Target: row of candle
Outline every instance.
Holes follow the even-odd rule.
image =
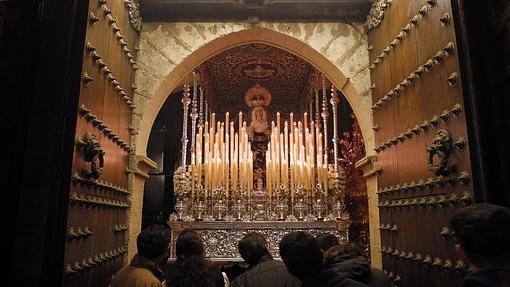
[[[290,190],[291,197],[298,186],[302,186],[307,190],[311,191],[318,182],[327,192],[328,184],[327,165],[328,161],[327,156],[323,149],[323,137],[318,126],[316,127],[313,121],[308,124],[307,113],[304,113],[304,121],[294,122],[294,117],[292,113],[290,115],[290,124],[286,121],[284,124],[283,133],[281,132],[280,113],[277,113],[277,121],[271,123],[271,136],[266,153],[266,187],[269,194],[270,195],[282,186]]]
[[[210,191],[220,186],[225,188],[227,198],[233,188],[239,187],[247,191],[250,196],[253,189],[253,154],[251,150],[251,144],[248,140],[247,128],[246,123],[242,119],[242,111],[239,114],[239,133],[234,133],[234,122],[230,122],[229,117],[229,113],[226,113],[225,122],[218,122],[209,126],[209,122],[205,122],[204,128],[199,127],[199,131],[196,135],[195,148],[192,152],[191,160],[192,186],[192,191],[194,194],[196,186],[201,185],[206,189]],[[214,112],[211,116],[211,123],[215,123],[216,119]]]

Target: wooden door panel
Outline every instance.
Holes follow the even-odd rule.
[[[472,194],[470,157],[462,93],[454,26],[451,17],[451,4],[448,0],[426,1],[401,1],[393,1],[379,27],[369,31],[369,43],[374,49],[370,51],[372,83],[375,87],[373,100],[374,121],[377,128],[376,137],[377,166],[383,170],[378,177],[381,233],[381,242],[383,253],[383,268],[397,279],[398,286],[446,286],[457,285],[463,273],[452,271],[457,261],[449,231],[444,229],[457,208],[470,203]],[[436,175],[429,168],[429,151],[439,130],[447,130],[455,146],[448,158],[448,174]],[[432,163],[439,164],[439,158],[434,155]],[[456,80],[452,81],[452,73],[456,73]]]
[[[83,56],[83,81],[80,94],[80,106],[76,130],[76,139],[81,139],[87,133],[94,134],[104,153],[104,166],[98,180],[86,179],[92,163],[86,162],[82,151],[77,148],[73,156],[73,183],[70,189],[71,197],[68,215],[68,229],[74,233],[66,243],[64,285],[69,286],[106,286],[114,273],[122,267],[126,244],[126,230],[117,230],[126,226],[128,202],[127,181],[127,173],[130,141],[129,128],[132,107],[130,107],[127,95],[132,96],[131,85],[134,71],[116,31],[122,31],[122,40],[134,47],[138,36],[130,25],[125,4],[121,1],[109,1],[105,3],[93,0],[89,4],[89,16]],[[92,234],[84,235],[83,230],[89,230]]]

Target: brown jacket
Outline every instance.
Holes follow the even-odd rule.
[[[163,283],[157,278],[164,278],[164,274],[155,263],[139,255],[135,255],[129,265],[123,268],[116,274],[108,286],[113,287],[164,287]]]

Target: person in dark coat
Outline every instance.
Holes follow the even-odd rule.
[[[204,255],[205,249],[201,235],[196,230],[185,229],[180,232],[176,242],[176,261],[165,270],[167,275],[166,286],[171,287],[175,286],[182,287],[222,287],[225,285],[224,278],[220,270],[213,265],[209,260],[205,259]]]
[[[325,269],[323,266],[323,254],[316,238],[311,233],[300,231],[295,231],[284,236],[280,243],[280,254],[290,273],[300,279],[303,287],[313,286],[314,287],[358,287],[367,285],[349,279],[345,274],[339,273],[332,269]]]
[[[339,245],[339,243],[338,239],[334,234],[330,233],[322,233],[317,236],[317,239],[320,247],[323,252],[325,252],[330,248],[334,246]]]
[[[463,287],[506,287],[510,286],[510,211],[508,208],[491,204],[482,203],[468,206],[461,209],[451,220],[451,226],[457,243],[455,247],[458,257],[465,262],[470,265],[472,272],[465,277],[462,284]]]
[[[165,264],[168,258],[169,244],[171,240],[171,233],[169,227],[162,225],[151,225],[140,232],[137,238],[137,245],[138,253],[132,259],[129,265],[117,272],[108,287],[163,287],[165,276],[161,266]]]
[[[238,242],[238,249],[241,256],[249,266],[247,270],[236,278],[231,285],[233,287],[254,287],[258,286],[273,287],[297,287],[301,285],[300,281],[289,273],[284,263],[280,261],[275,261],[270,254],[267,241],[263,235],[259,233],[254,232],[246,235]]]
[[[376,268],[371,266],[367,259],[363,255],[359,247],[354,243],[344,243],[339,245],[335,245],[327,249],[325,253],[325,264],[326,268],[332,268],[338,272],[346,274],[351,279],[365,284],[371,287],[392,287],[392,280],[383,272]]]

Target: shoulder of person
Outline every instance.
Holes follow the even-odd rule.
[[[335,286],[336,287],[368,287],[368,286],[364,284],[353,280],[348,278],[344,278],[346,279],[342,280],[340,284]]]

